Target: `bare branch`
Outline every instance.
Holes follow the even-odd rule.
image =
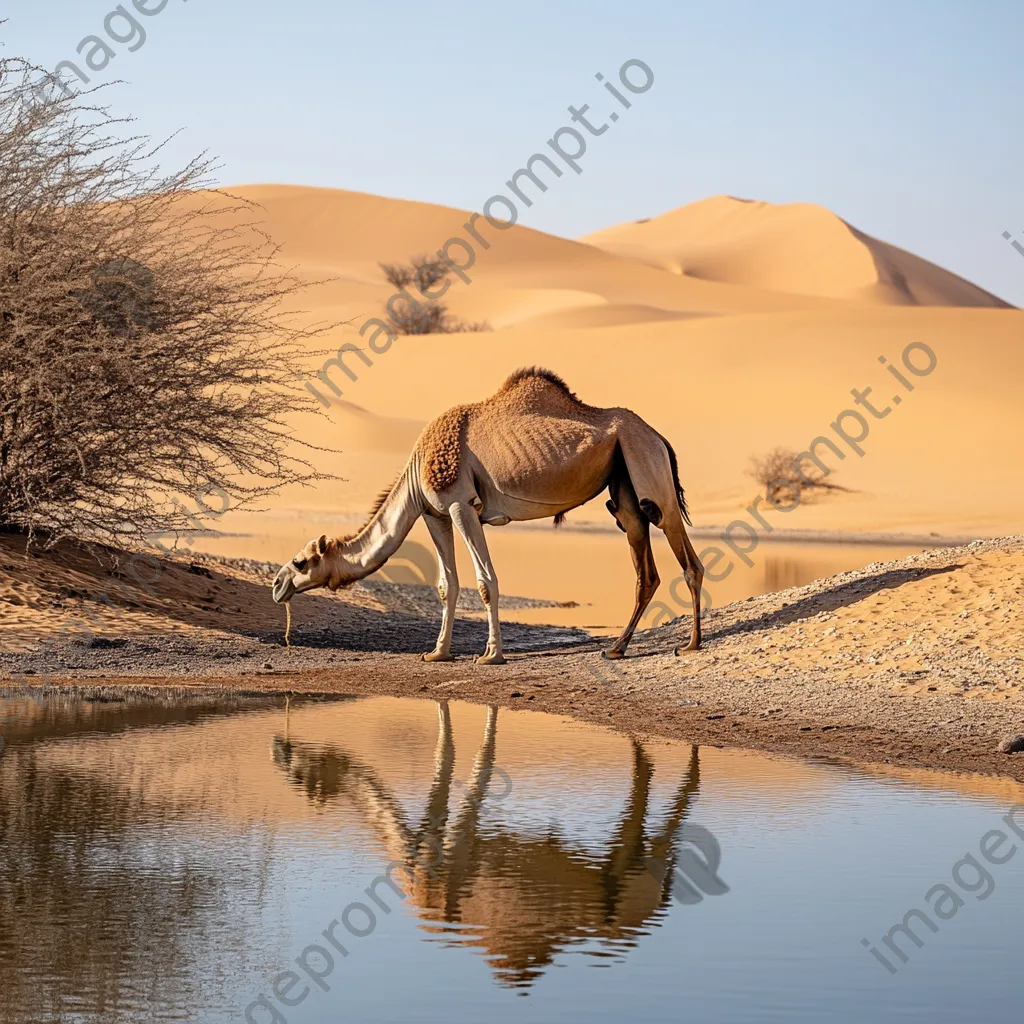
[[[319,477],[293,435],[295,413],[319,410],[315,399],[299,388],[314,341],[335,325],[302,326],[301,311],[289,307],[308,283],[277,266],[278,251],[260,226],[256,204],[210,188],[213,165],[205,155],[169,172],[158,165],[161,146],[129,133],[131,123],[87,102],[87,95],[37,87],[40,71],[20,60],[0,59],[0,526],[56,538],[68,535],[118,539],[188,529],[188,512],[178,498],[219,488],[236,508],[250,505],[283,485]]]

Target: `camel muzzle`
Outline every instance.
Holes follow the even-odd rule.
[[[297,592],[293,582],[293,573],[289,571],[289,567],[285,566],[279,571],[272,585],[272,597],[275,603],[280,603],[289,601],[294,595]]]

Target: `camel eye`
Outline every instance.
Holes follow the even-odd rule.
[[[299,570],[304,570],[307,564],[307,560],[308,559],[296,556],[293,560],[292,563],[295,568]]]

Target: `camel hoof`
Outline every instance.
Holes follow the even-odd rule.
[[[674,653],[677,658],[682,653],[686,653],[699,650],[700,646],[701,645],[692,643],[684,648],[680,647],[675,648]]]
[[[502,665],[508,663],[502,654],[485,654],[476,658],[475,663],[479,665]]]
[[[455,660],[454,656],[451,654],[446,654],[435,651],[421,654],[420,659],[424,662],[451,662]]]
[[[602,651],[602,658],[608,660],[617,660],[625,657],[625,652],[612,647],[612,649]]]

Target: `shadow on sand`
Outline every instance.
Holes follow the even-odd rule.
[[[15,590],[36,593],[41,607],[66,609],[59,614],[82,625],[67,632],[77,646],[99,650],[121,646],[126,659],[141,640],[149,653],[167,646],[160,623],[112,619],[110,612],[140,612],[166,622],[266,643],[281,643],[284,635],[285,611],[271,600],[269,584],[240,578],[219,569],[216,562],[198,557],[193,561],[161,558],[150,554],[140,556],[101,545],[84,546],[64,541],[45,553],[26,553],[24,538],[0,536],[0,578],[8,578]],[[293,647],[417,654],[433,649],[440,623],[440,605],[432,588],[429,595],[436,609],[424,600],[422,586],[405,589],[394,584],[396,601],[408,596],[409,611],[353,605],[325,592],[297,595],[292,606],[295,622],[291,639]],[[504,622],[503,631],[509,652],[554,650],[594,642],[582,629]],[[487,623],[460,614],[456,622],[453,646],[455,654],[481,654],[487,643]],[[184,654],[216,653],[217,639],[179,632],[170,646]],[[47,645],[56,648],[66,641],[63,637]],[[28,640],[38,642],[38,628]]]
[[[723,628],[709,633],[707,639],[718,639],[737,634],[767,630],[792,623],[799,619],[812,617],[822,612],[828,612],[854,604],[875,593],[962,568],[962,563],[943,566],[923,568],[893,569],[838,585],[808,596],[783,607],[756,617],[735,622]]]

